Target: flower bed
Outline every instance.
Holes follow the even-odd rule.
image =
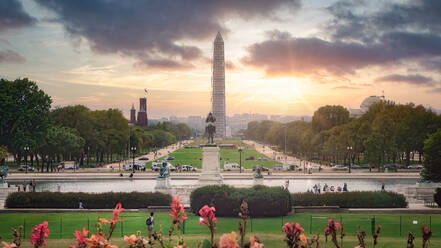
[[[8,208],[59,208],[72,209],[79,208],[79,204],[81,201],[85,209],[111,209],[118,203],[122,203],[126,209],[131,209],[146,208],[152,205],[161,205],[163,206],[170,205],[172,196],[160,193],[137,192],[125,193],[116,193],[112,192],[104,193],[78,193],[42,192],[14,192],[16,193],[9,194],[4,205]]]
[[[246,201],[249,205],[249,213],[251,217],[283,216],[287,214],[291,211],[291,204],[289,192],[281,187],[277,187],[255,186],[251,188],[236,188],[226,185],[215,186],[214,184],[209,186],[201,187],[192,192],[190,199],[192,212],[196,214],[201,207],[205,205],[213,205],[217,210],[216,214],[223,217],[227,216],[234,217],[238,215],[242,201]]]
[[[402,208],[407,207],[407,203],[405,197],[400,194],[392,192],[370,191],[356,191],[352,192],[324,193],[320,194],[310,193],[296,193],[291,195],[293,206],[338,206],[342,208]]]

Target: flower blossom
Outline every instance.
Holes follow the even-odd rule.
[[[50,230],[48,228],[48,222],[46,221],[42,223],[35,226],[34,229],[31,234],[30,239],[31,244],[35,245],[33,246],[36,247],[46,247],[46,239],[49,235],[50,234]]]
[[[258,240],[255,236],[251,236],[250,239],[250,248],[264,248],[264,246],[261,242],[260,244]]]
[[[115,207],[113,211],[113,217],[111,221],[109,222],[112,224],[116,224],[118,222],[122,221],[122,219],[117,219],[119,218],[119,214],[125,209],[123,207],[122,209],[122,204],[120,203],[118,203]]]
[[[199,224],[204,224],[208,226],[211,224],[215,224],[217,222],[217,218],[215,216],[215,208],[213,207],[209,207],[206,205],[199,210],[199,215],[201,216]]]
[[[172,199],[171,208],[171,212],[169,215],[176,221],[181,223],[187,219],[184,208],[184,205],[179,202],[183,199],[180,197],[173,197]]]
[[[2,241],[3,248],[17,248],[17,245],[14,243],[12,243],[10,244],[4,241]]]
[[[111,245],[109,241],[102,235],[96,234],[92,234],[91,239],[90,237],[87,241],[90,246],[90,248],[118,248],[117,246]]]
[[[77,243],[79,248],[83,247],[87,247],[87,236],[89,231],[87,231],[84,227],[82,231],[82,232],[75,230],[74,235],[76,238]]]
[[[341,224],[337,222],[335,222],[333,218],[332,218],[328,220],[328,224],[325,228],[324,231],[326,235],[329,235],[332,231],[336,231],[340,229],[341,228]]]
[[[219,247],[222,248],[239,248],[239,246],[236,239],[236,234],[234,231],[228,234],[223,234],[220,238]]]

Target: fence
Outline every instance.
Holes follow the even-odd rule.
[[[419,235],[421,225],[428,226],[433,232],[433,238],[441,237],[441,215],[378,215],[356,214],[329,215],[313,214],[292,214],[294,215],[272,218],[254,218],[249,220],[248,231],[254,233],[266,233],[281,234],[281,226],[287,222],[295,222],[300,223],[305,230],[305,234],[315,234],[320,231],[322,234],[324,227],[328,224],[328,219],[334,217],[337,222],[343,223],[346,234],[350,236],[355,236],[359,225],[369,236],[378,224],[382,226],[381,237],[406,237],[409,230]],[[50,238],[57,239],[72,239],[74,230],[82,230],[83,227],[92,232],[96,231],[95,223],[98,214],[48,214],[44,215],[38,214],[2,214],[0,217],[0,236],[6,239],[12,239],[11,227],[23,226],[23,236],[27,239],[35,225],[43,222],[48,221],[51,233]],[[116,230],[113,232],[115,237],[133,234],[140,230],[144,235],[147,231],[145,222],[147,214],[138,214],[126,214],[121,216],[123,222],[118,223]],[[189,215],[183,227],[184,234],[209,234],[208,229],[204,226],[199,225],[199,216]],[[238,218],[225,218],[219,217],[217,225],[217,233],[224,233],[237,230]],[[171,219],[167,213],[157,213],[155,216],[155,229],[159,231],[162,226],[163,234],[167,234],[170,227]],[[102,216],[111,219],[111,214],[105,212]]]

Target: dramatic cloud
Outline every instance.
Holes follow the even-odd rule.
[[[165,59],[150,59],[148,60],[136,62],[133,66],[138,69],[145,70],[153,69],[166,70],[171,70],[169,69],[176,70],[184,70],[194,68],[194,66],[190,64],[186,64],[178,62],[173,60]]]
[[[381,43],[371,44],[362,44],[355,42],[327,41],[322,39],[314,38],[294,38],[287,33],[281,32],[276,30],[268,33],[269,39],[260,43],[256,43],[247,48],[248,52],[248,56],[242,58],[242,62],[247,65],[257,68],[265,70],[267,76],[301,76],[324,72],[337,76],[347,74],[353,74],[357,70],[368,66],[381,65],[397,61],[402,59],[425,58],[430,56],[441,55],[441,37],[436,35],[424,34],[396,33],[389,33],[382,37]]]
[[[309,76],[314,75],[339,77],[352,74],[356,74],[358,70],[373,66],[392,66],[405,67],[407,62],[418,64],[420,69],[441,72],[441,1],[433,0],[422,0],[417,2],[405,1],[401,4],[381,3],[386,6],[368,6],[369,1],[339,1],[325,9],[333,16],[323,30],[324,38],[305,38],[293,37],[289,33],[276,30],[266,33],[267,39],[261,42],[253,44],[247,48],[248,54],[241,61],[245,64],[265,71],[267,76],[273,77],[288,76]]]
[[[16,52],[11,50],[3,50],[5,51],[0,50],[0,63],[8,63],[6,62],[15,63],[21,63],[25,62],[25,58]]]
[[[244,19],[257,18],[271,18],[277,10],[283,7],[291,7],[295,9],[300,7],[300,0],[246,0],[242,1],[230,0],[223,1],[211,0],[192,0],[188,1],[142,0],[125,1],[115,0],[86,0],[80,1],[66,0],[35,0],[39,3],[56,13],[58,17],[56,21],[61,22],[69,34],[75,37],[85,38],[96,53],[118,53],[139,58],[142,64],[148,66],[173,67],[178,68],[190,60],[199,59],[203,52],[197,47],[182,43],[189,40],[213,39],[218,30],[224,34],[228,32],[222,22],[228,18],[235,17]]]
[[[18,28],[26,26],[33,24],[36,20],[25,12],[21,3],[17,0],[0,0],[0,32],[9,29]]]
[[[433,83],[433,79],[429,77],[424,76],[417,74],[412,75],[408,75],[392,74],[393,75],[389,75],[382,77],[378,78],[374,81],[379,82],[386,82],[405,83],[415,85],[431,86],[435,85]]]

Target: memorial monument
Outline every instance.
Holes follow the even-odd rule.
[[[263,185],[264,180],[263,176],[261,172],[262,172],[262,168],[261,166],[257,166],[255,172],[253,176],[253,185]]]
[[[199,185],[223,184],[223,179],[220,173],[220,164],[219,147],[214,143],[214,139],[216,131],[216,127],[215,125],[216,119],[212,113],[209,113],[206,119],[206,126],[205,130],[208,137],[208,143],[202,147],[203,152],[202,161],[202,171],[199,177]]]
[[[155,187],[155,191],[157,191],[163,193],[171,193],[171,189],[170,176],[169,170],[168,163],[164,161],[161,166],[159,173],[159,175],[157,178],[156,186]]]

